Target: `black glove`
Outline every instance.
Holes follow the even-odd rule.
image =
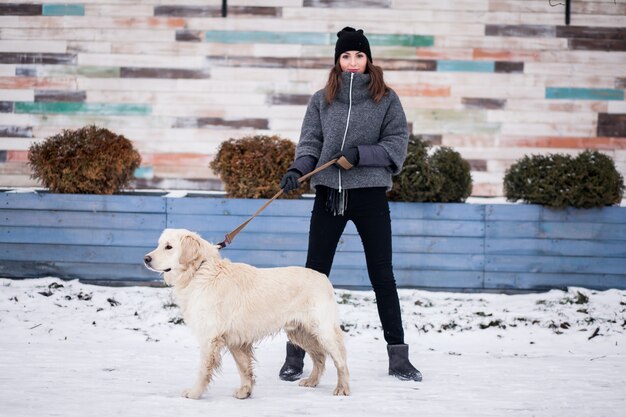
[[[344,170],[348,170],[355,166],[357,166],[359,162],[359,154],[358,147],[350,147],[352,148],[347,148],[340,152],[335,155],[332,159],[339,159],[334,165]]]
[[[282,178],[280,182],[280,187],[287,193],[296,189],[300,187],[298,180],[302,175],[299,171],[293,169],[286,172]]]

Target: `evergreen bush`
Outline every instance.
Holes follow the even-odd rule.
[[[28,155],[29,165],[32,170],[32,178],[37,179],[53,193],[99,194],[112,194],[127,186],[133,177],[134,171],[141,163],[141,158],[139,154],[133,147],[131,141],[106,129],[91,125],[75,130],[65,130],[61,133],[51,137],[40,143],[35,143],[30,146]]]
[[[618,172],[612,159],[600,152],[587,150],[574,157],[567,155],[557,154],[525,156],[508,168],[504,178],[504,192],[507,200],[512,201],[522,200],[527,203],[544,205],[555,208],[563,208],[567,206],[582,208],[602,207],[619,203],[622,199],[625,187],[622,175]]]
[[[275,136],[256,135],[243,137],[222,142],[215,158],[209,165],[221,179],[228,197],[235,198],[270,198],[279,191],[281,178],[294,160],[295,150],[295,144],[290,140]],[[297,198],[308,190],[308,181],[299,188],[287,194],[283,194],[280,198]]]
[[[418,136],[411,135],[409,139],[407,158],[400,174],[393,178],[393,188],[389,195],[390,200],[410,202],[464,202],[471,193],[472,187],[472,181],[469,164],[459,153],[448,147],[440,147],[430,156],[428,152],[432,144]]]

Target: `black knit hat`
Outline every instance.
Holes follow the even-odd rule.
[[[345,27],[337,33],[337,37],[338,37],[335,48],[335,63],[338,61],[339,57],[343,52],[350,51],[359,51],[365,53],[369,61],[373,62],[368,39],[366,38],[362,29],[356,30],[351,27]]]

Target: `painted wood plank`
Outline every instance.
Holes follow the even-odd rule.
[[[10,3],[7,4],[0,4],[0,16],[38,16],[42,14],[42,4],[30,4]]]
[[[269,128],[269,123],[268,119],[256,118],[227,119],[216,117],[199,117],[195,118],[189,117],[179,117],[174,120],[173,128],[211,128],[217,126],[222,126],[239,129],[240,128],[267,129]]]
[[[615,40],[593,39],[570,39],[568,43],[569,43],[569,48],[573,50],[596,51],[616,52],[617,51],[626,51],[626,41],[622,40]]]
[[[120,78],[155,78],[159,79],[163,78],[182,79],[203,79],[210,78],[210,73],[206,70],[170,68],[156,68],[134,67],[120,67]]]
[[[43,4],[42,13],[43,16],[85,16],[85,6],[81,4],[60,4],[47,3]]]
[[[183,42],[201,42],[204,38],[204,32],[199,30],[188,30],[177,30],[175,37],[176,41]]]
[[[410,269],[416,271],[434,269],[448,271],[462,270],[469,271],[482,271],[484,264],[482,255],[462,255],[453,256],[438,254],[394,254],[393,264],[395,269]],[[306,253],[301,251],[243,251],[231,247],[223,250],[222,256],[234,262],[241,262],[251,264],[258,267],[268,267],[298,265],[305,265]],[[365,268],[365,258],[362,252],[337,252],[332,266],[343,268]]]
[[[544,222],[539,223],[535,222],[510,221],[508,222],[490,222],[486,224],[486,237],[491,238],[508,238],[512,237],[527,238],[572,239],[579,239],[586,240],[590,239],[607,240],[614,239],[623,241],[626,236],[626,224],[579,223],[574,228],[570,223]]]
[[[75,91],[53,90],[36,90],[34,93],[34,102],[84,102],[86,99],[86,91]]]
[[[515,62],[495,61],[494,72],[497,73],[524,73],[524,62]]]
[[[619,274],[626,280],[626,258],[577,257],[540,256],[502,255],[485,255],[485,272],[524,272],[547,273],[580,273],[603,274]]]
[[[111,246],[106,248],[101,246],[81,245],[62,245],[12,244],[0,243],[0,260],[21,261],[27,262],[31,261],[44,262],[73,262],[94,263],[127,264],[142,264],[144,255],[154,249],[154,247],[119,247]]]
[[[77,54],[59,53],[39,53],[35,52],[31,53],[22,53],[2,52],[0,55],[0,64],[25,64],[52,65],[56,64],[63,65],[77,65]]]
[[[598,123],[597,132],[598,136],[617,137],[626,137],[626,114],[620,114],[598,113]]]
[[[390,8],[392,4],[392,0],[366,0],[362,1],[354,0],[303,0],[303,7],[340,8],[350,8],[354,7],[361,8]]]
[[[554,26],[540,25],[497,25],[487,24],[485,28],[485,36],[497,36],[514,37],[533,38],[538,37],[543,38],[545,37],[550,38],[556,36],[556,29]]]
[[[506,106],[507,100],[505,99],[481,98],[462,98],[462,102],[464,107],[470,109],[502,109]]]
[[[35,103],[25,102],[15,102],[15,113],[19,113],[40,114],[45,113],[78,114],[115,115],[149,115],[152,107],[148,104],[134,103],[85,103],[63,102],[39,102]]]
[[[5,210],[23,210],[62,211],[112,212],[147,213],[164,214],[166,207],[166,199],[161,197],[166,192],[160,191],[148,192],[143,195],[135,193],[131,195],[92,195],[41,193],[34,192],[24,193],[0,193],[0,209]]]
[[[181,215],[193,214],[204,215],[219,215],[250,216],[266,203],[268,199],[248,199],[214,198],[192,194],[192,196],[183,199],[173,198],[167,198],[167,211],[170,215],[174,214]],[[276,200],[261,213],[260,216],[284,216],[289,215],[303,217],[309,217],[313,206],[313,199],[307,197],[306,199],[290,200]]]
[[[14,111],[14,102],[10,101],[0,101],[0,113],[13,113]]]
[[[162,230],[166,223],[164,214],[124,213],[111,213],[105,212],[101,213],[79,212],[48,211],[36,210],[3,210],[0,219],[0,226],[54,227],[64,228],[71,227],[81,228],[90,227],[98,229],[131,229]]]
[[[450,271],[430,270],[416,271],[400,269],[395,269],[394,273],[396,284],[399,288],[422,288],[445,289],[481,289],[483,282],[482,272],[470,271]],[[362,287],[366,289],[372,288],[367,272],[363,269],[349,269],[333,267],[330,274],[330,279],[335,287]]]
[[[0,128],[0,137],[33,138],[32,126],[10,126],[2,125]]]
[[[211,30],[205,32],[205,41],[210,42],[242,44],[251,43],[291,44],[316,45],[330,45],[330,35],[326,33],[302,32],[280,32],[258,31],[227,31]]]
[[[626,258],[626,245],[624,241],[614,240],[568,240],[551,238],[539,239],[517,238],[512,237],[510,238],[485,238],[485,253],[491,255],[529,255],[552,256],[593,256],[610,258],[613,257],[622,257]]]
[[[595,39],[610,40],[622,40],[626,39],[626,28],[612,27],[584,26],[556,26],[556,37],[573,38]]]
[[[621,224],[626,223],[626,210],[622,207],[607,207],[591,209],[578,209],[570,207],[560,210],[547,208],[539,205],[523,204],[512,205],[510,204],[497,204],[493,205],[486,205],[485,210],[486,221],[536,221],[598,223],[612,223]]]
[[[546,87],[546,92],[545,99],[567,99],[590,100],[624,100],[624,90],[610,89],[588,88],[553,87]]]
[[[148,247],[152,245],[156,247],[158,239],[161,233],[161,229],[148,229],[142,230],[106,228],[32,227],[0,226],[0,242],[4,243],[27,244],[49,244],[72,245],[119,246],[137,246]]]
[[[125,280],[146,282],[150,281],[161,282],[163,281],[159,274],[149,270],[141,264],[125,264],[119,263],[113,266],[109,263],[56,262],[46,262],[35,260],[26,262],[22,261],[12,261],[0,260],[0,276],[11,278],[38,278],[54,276],[63,279],[100,280],[127,281]]]
[[[439,220],[423,221],[400,219],[393,219],[392,224],[392,231],[396,236],[410,235],[475,237],[484,236],[484,224],[480,222],[460,222],[456,220]],[[169,214],[167,221],[168,227],[175,228],[184,228],[204,233],[208,232],[222,234],[230,232],[246,220],[250,216],[210,216]],[[266,216],[250,223],[245,230],[249,232],[270,233],[276,233],[282,230],[287,230],[303,233],[308,232],[309,222],[309,217],[274,217]],[[350,224],[344,233],[350,233],[354,230]]]
[[[490,73],[494,72],[495,65],[494,62],[484,61],[461,61],[441,60],[437,60],[437,72],[485,72]]]
[[[578,273],[547,273],[525,272],[485,272],[485,288],[504,289],[512,289],[545,290],[556,288],[560,288],[564,289],[568,287],[575,286],[593,289],[604,290],[615,288],[623,288],[626,283],[626,278],[621,274],[600,274]]]
[[[397,202],[390,202],[390,210],[393,219],[438,220],[458,220],[481,221],[484,219],[484,212],[485,206],[477,204],[450,203],[446,204],[438,203],[419,203]]]

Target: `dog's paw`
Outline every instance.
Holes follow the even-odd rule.
[[[317,386],[319,382],[320,381],[313,380],[310,378],[305,378],[307,379],[302,379],[299,383],[300,386],[306,387],[310,387],[312,388]]]
[[[245,399],[250,397],[251,393],[252,390],[250,386],[243,386],[234,392],[234,396],[238,399]]]
[[[198,400],[202,395],[204,390],[200,390],[196,388],[190,388],[192,389],[187,389],[182,392],[182,396],[186,398]]]
[[[348,396],[350,395],[350,391],[349,386],[338,385],[333,392],[333,395],[338,396]]]

